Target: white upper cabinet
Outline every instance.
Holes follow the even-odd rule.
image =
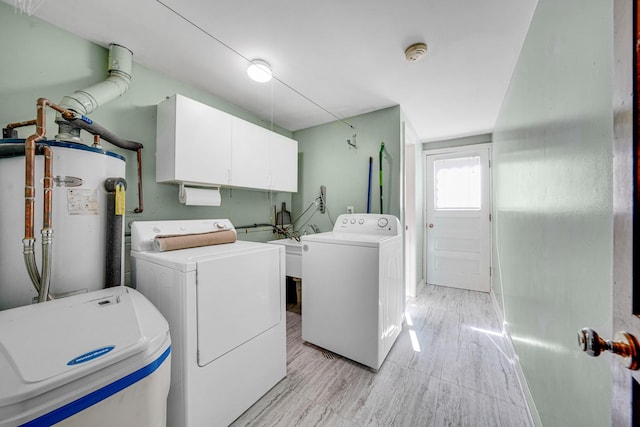
[[[234,186],[261,189],[269,189],[269,135],[270,131],[247,121],[234,117],[232,123],[232,174],[231,178]]]
[[[297,141],[276,133],[271,132],[269,146],[270,182],[271,189],[288,192],[297,192],[298,174],[298,156]]]
[[[271,131],[241,119],[234,117],[232,128],[232,170],[231,181],[234,186],[268,190],[293,192],[297,192],[297,141]]]
[[[179,95],[175,95],[158,105],[156,168],[156,182],[182,182],[206,185],[216,185],[291,192],[297,192],[297,166],[298,154],[296,141],[259,126]]]
[[[231,124],[233,116],[180,95],[175,95],[158,104],[157,113],[156,161],[156,182],[181,182],[208,185],[212,184],[223,185],[230,185],[231,155]]]

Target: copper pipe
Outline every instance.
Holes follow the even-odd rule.
[[[37,102],[36,130],[34,134],[30,135],[25,142],[25,229],[24,240],[30,240],[34,239],[34,219],[35,189],[34,185],[35,179],[35,155],[36,143],[45,137],[46,129],[46,108],[51,102],[44,98],[40,98]]]
[[[20,122],[11,123],[7,124],[5,128],[8,129],[12,129],[36,124],[36,119],[32,119],[34,120],[31,120]]]
[[[34,231],[35,179],[35,156],[36,142],[44,139],[46,132],[46,107],[48,106],[57,111],[63,113],[65,110],[45,98],[39,98],[37,102],[36,132],[28,137],[25,143],[25,235],[24,239],[34,239]],[[49,180],[52,185],[52,179],[51,162],[49,162],[48,176],[47,173],[47,167],[45,161],[45,181]],[[49,200],[48,204],[49,212],[45,214],[50,226],[51,191],[49,191]],[[49,158],[51,156],[49,150]],[[45,196],[47,192],[45,189]]]
[[[25,263],[29,275],[39,295],[39,302],[52,298],[48,291],[49,286],[52,233],[51,227],[52,219],[52,190],[53,186],[52,165],[52,152],[49,146],[43,146],[43,154],[45,155],[44,188],[43,243],[43,278],[39,274],[35,260],[34,243],[35,173],[35,159],[36,143],[44,138],[46,133],[46,107],[48,106],[62,114],[65,110],[45,98],[40,98],[37,102],[37,116],[35,120],[36,129],[35,133],[29,136],[25,142],[25,235],[23,242]]]
[[[52,204],[53,182],[53,170],[52,166],[53,160],[52,151],[50,147],[45,145],[43,146],[44,162],[44,176],[43,185],[44,195],[43,218],[43,230],[49,230],[52,226]]]

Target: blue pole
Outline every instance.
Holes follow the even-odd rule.
[[[370,208],[371,200],[371,189],[372,169],[372,164],[373,158],[369,156],[369,162],[368,181],[368,185],[367,206],[367,211],[365,212],[369,213],[371,212]]]
[[[384,142],[382,142],[381,145],[379,153],[379,175],[380,197],[380,214],[383,214],[383,158],[384,146]]]

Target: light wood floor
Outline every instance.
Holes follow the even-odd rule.
[[[331,354],[301,341],[300,314],[287,311],[287,376],[231,425],[236,426],[329,426],[333,427],[376,426],[506,426],[531,426],[512,361],[508,358],[497,316],[489,294],[428,285],[419,289],[419,295],[407,303],[407,320],[402,332],[378,373],[371,372],[368,368],[339,356],[331,359]]]

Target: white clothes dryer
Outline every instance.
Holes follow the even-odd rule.
[[[370,214],[344,214],[339,216],[331,232],[302,236],[302,273],[304,280],[302,288],[302,339],[306,341],[358,362],[375,370],[379,369],[399,334],[404,320],[404,287],[402,281],[402,238],[399,220],[392,215]]]
[[[174,427],[227,426],[232,422],[286,375],[285,276],[285,263],[284,247],[262,243],[239,241],[232,243],[162,252],[155,252],[152,243],[156,235],[190,234],[234,229],[229,220],[141,221],[132,223],[132,275],[137,289],[151,301],[168,320],[173,342],[173,366],[167,412],[167,424]]]

